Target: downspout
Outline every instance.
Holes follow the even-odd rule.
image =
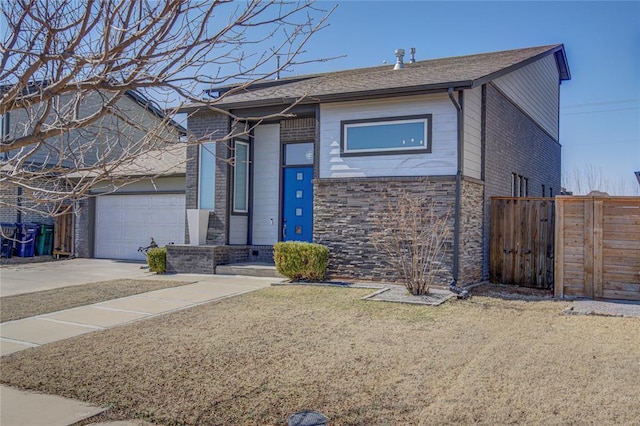
[[[454,220],[453,255],[453,279],[449,287],[450,291],[457,294],[457,298],[466,299],[469,295],[468,291],[457,286],[458,277],[459,255],[459,247],[460,243],[459,239],[460,225],[461,184],[463,156],[463,119],[461,102],[455,99],[453,87],[448,87],[448,93],[449,97],[457,111],[457,166],[455,191]],[[462,102],[462,94],[459,92],[459,98]]]

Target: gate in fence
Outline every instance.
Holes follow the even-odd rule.
[[[553,289],[554,281],[554,198],[499,197],[491,197],[490,254],[490,280],[495,283],[514,284],[527,287],[546,289]]]

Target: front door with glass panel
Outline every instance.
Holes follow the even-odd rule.
[[[298,143],[294,144],[285,144],[284,149],[283,194],[282,241],[302,241],[311,242],[313,237],[312,233],[313,221],[313,187],[312,183],[313,175],[313,143]]]

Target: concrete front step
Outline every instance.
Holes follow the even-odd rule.
[[[220,265],[216,265],[216,275],[240,275],[258,277],[286,278],[277,272],[275,265],[263,263],[236,263],[238,264]]]

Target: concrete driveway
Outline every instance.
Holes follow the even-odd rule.
[[[53,342],[170,313],[224,298],[238,295],[270,286],[274,278],[191,274],[157,275],[141,268],[144,264],[95,259],[74,259],[57,262],[0,267],[0,294],[4,296],[114,279],[163,279],[188,282],[188,284],[125,297],[8,322],[0,324],[0,356],[6,355]],[[0,386],[0,425],[63,426],[75,424],[106,409],[81,402],[50,395],[22,391],[5,386]],[[123,426],[135,426],[143,423],[131,421],[117,423]]]
[[[143,278],[162,279],[162,277],[151,273],[146,269],[142,269],[143,263],[103,259],[71,259],[54,262],[35,263],[16,265],[7,265],[0,268],[0,297],[33,292],[114,279],[136,279]]]

